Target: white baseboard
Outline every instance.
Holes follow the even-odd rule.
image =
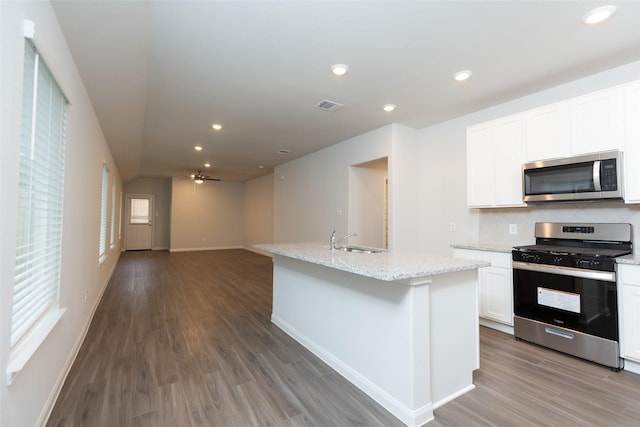
[[[98,296],[86,321],[81,330],[77,340],[72,348],[68,358],[59,374],[58,378],[35,426],[43,427],[46,425],[68,375],[78,355],[80,349],[85,339],[94,316],[108,284],[113,274],[118,263],[120,253],[118,253],[118,258],[107,275],[107,277],[101,288]]]
[[[241,246],[221,246],[219,247],[209,247],[187,248],[170,248],[169,251],[172,252],[178,252],[199,251],[219,250],[238,249],[243,249],[243,247]]]
[[[398,419],[410,427],[418,427],[427,423],[433,419],[433,405],[430,403],[416,410],[412,410],[387,393],[351,367],[309,339],[304,335],[276,315],[272,314],[271,320],[277,326],[318,357],[345,378],[373,399]],[[452,396],[452,399],[458,396]]]
[[[624,370],[627,371],[637,374],[640,374],[640,363],[635,362],[625,358],[624,363]]]
[[[472,384],[467,387],[466,387],[451,395],[437,402],[433,403],[433,408],[434,410],[453,400],[474,389],[476,385]]]
[[[488,327],[508,334],[513,335],[514,335],[514,333],[513,326],[511,326],[498,322],[487,319],[480,317],[479,320],[479,324],[482,326]]]

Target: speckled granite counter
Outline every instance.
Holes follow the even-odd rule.
[[[635,255],[631,254],[633,255],[628,255],[616,258],[616,262],[619,264],[640,265],[640,255]]]
[[[326,243],[253,245],[256,249],[274,254],[272,322],[409,426],[423,425],[433,418],[433,409],[473,389],[473,371],[479,367],[479,337],[477,288],[478,268],[491,265],[487,262],[404,252],[352,253],[339,250],[331,251]]]
[[[378,253],[355,253],[338,250],[331,251],[328,246],[320,243],[301,243],[299,244],[274,244],[252,245],[256,249],[337,269],[384,281],[394,281],[449,273],[479,268],[491,265],[486,262],[439,256],[427,255],[419,253],[387,251]]]
[[[513,246],[511,245],[505,245],[486,243],[470,243],[466,244],[452,244],[451,247],[454,248],[475,250],[492,252],[507,253],[511,253]]]

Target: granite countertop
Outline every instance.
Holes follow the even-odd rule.
[[[492,252],[507,253],[512,253],[513,245],[496,244],[488,243],[469,243],[467,244],[452,244],[451,248],[466,249],[484,251]]]
[[[320,243],[299,243],[295,244],[257,244],[252,246],[256,249],[340,270],[349,272],[384,281],[402,280],[444,274],[490,266],[488,262],[441,256],[429,255],[423,253],[395,251],[386,251],[378,253],[355,253],[338,250],[331,251],[328,245]]]
[[[618,257],[616,259],[616,263],[621,264],[640,265],[640,255],[637,255],[631,254],[626,256]]]

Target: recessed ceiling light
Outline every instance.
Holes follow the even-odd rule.
[[[600,7],[594,9],[585,14],[582,19],[584,23],[589,24],[596,24],[601,22],[609,18],[616,10],[616,6],[612,5],[609,5]]]
[[[258,167],[259,169],[263,169],[265,167],[263,165],[259,165]]]
[[[212,165],[209,163],[204,163],[204,166],[208,168]]]
[[[217,123],[215,123],[210,126],[215,130],[220,130],[222,129],[222,125]]]
[[[347,65],[343,64],[336,64],[330,67],[330,68],[333,74],[337,76],[342,76],[346,75],[349,71],[349,67]]]
[[[468,70],[461,70],[463,71],[456,72],[453,76],[453,78],[457,81],[464,81],[470,78],[472,74],[472,72]]]
[[[194,149],[197,151],[202,151],[203,149],[203,147],[198,145],[194,146]]]
[[[397,106],[394,104],[387,104],[383,106],[383,110],[387,112],[391,112],[395,110]]]

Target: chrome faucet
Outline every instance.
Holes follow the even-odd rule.
[[[350,233],[343,236],[337,239],[336,238],[336,231],[334,230],[331,235],[330,240],[330,248],[333,252],[334,249],[341,249],[340,243],[351,237],[357,236],[357,234],[355,233]]]

